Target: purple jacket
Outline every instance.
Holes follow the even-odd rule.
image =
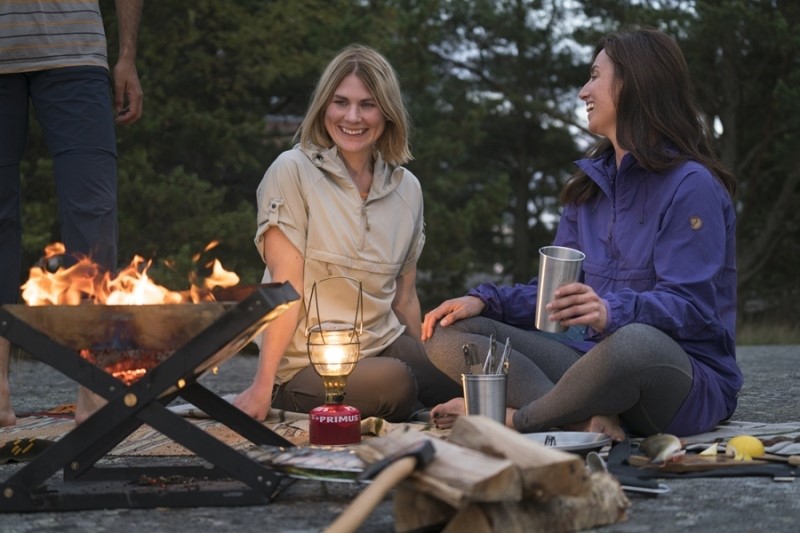
[[[623,159],[618,173],[612,151],[608,156],[575,162],[600,188],[602,193],[581,206],[569,205],[564,208],[553,244],[575,248],[585,252],[584,281],[606,302],[609,321],[604,332],[598,333],[588,328],[582,341],[560,340],[583,352],[624,325],[635,323],[649,324],[670,335],[690,355],[693,369],[693,385],[688,397],[666,431],[680,436],[708,431],[733,414],[743,379],[735,359],[736,285],[735,241],[735,212],[729,195],[716,178],[702,165],[692,161],[683,163],[664,173],[652,173],[641,167],[629,153]],[[537,288],[535,279],[528,283],[502,287],[484,283],[469,292],[486,303],[483,316],[533,330]]]

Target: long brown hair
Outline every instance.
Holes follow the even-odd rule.
[[[736,193],[736,179],[722,164],[713,151],[710,130],[694,100],[687,64],[678,44],[664,32],[645,27],[609,34],[600,41],[594,50],[593,59],[604,49],[614,66],[615,78],[614,84],[618,88],[617,105],[617,141],[621,147],[631,153],[640,165],[653,172],[661,172],[671,168],[686,160],[695,160],[706,166],[719,180],[732,197]],[[582,204],[598,192],[598,186],[581,170],[570,177],[560,196],[562,203]],[[603,138],[588,152],[587,157],[597,157],[614,148],[608,138]]]

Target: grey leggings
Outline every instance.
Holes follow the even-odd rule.
[[[670,423],[690,391],[693,373],[689,357],[676,342],[660,330],[644,324],[631,324],[619,329],[583,355],[558,341],[552,334],[524,330],[483,317],[476,317],[457,322],[446,328],[438,326],[433,336],[425,345],[431,361],[455,381],[461,383],[461,374],[467,371],[461,346],[472,341],[482,356],[488,352],[489,335],[493,333],[501,345],[508,337],[514,349],[511,354],[507,392],[507,406],[518,409],[513,418],[514,426],[521,432],[545,431],[552,428],[586,421],[595,415],[619,415],[625,430],[632,434],[649,435],[663,431]]]

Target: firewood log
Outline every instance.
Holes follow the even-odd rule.
[[[522,477],[524,497],[545,500],[558,496],[579,496],[587,493],[590,489],[589,476],[582,457],[575,454],[547,447],[487,417],[481,416],[463,416],[458,418],[448,438],[448,442],[485,453],[489,455],[509,459],[518,468]]]
[[[459,508],[473,501],[492,502],[511,500],[519,500],[522,496],[522,484],[519,469],[508,459],[490,456],[475,450],[452,444],[419,432],[406,432],[394,431],[384,437],[372,439],[363,442],[358,451],[359,456],[369,463],[399,451],[422,439],[430,439],[436,450],[436,455],[430,464],[423,469],[414,473],[406,482],[415,490],[426,494],[430,494],[454,507]]]
[[[627,519],[627,510],[631,505],[614,476],[604,472],[597,472],[590,475],[590,490],[582,496],[557,496],[545,502],[530,499],[517,502],[510,501],[494,503],[474,503],[458,511],[443,530],[443,533],[460,533],[506,531],[546,532],[550,533],[573,532],[616,523]]]
[[[394,526],[396,533],[409,533],[417,531],[442,531],[446,533],[462,533],[504,531],[557,532],[577,531],[620,522],[627,519],[627,510],[631,504],[615,478],[609,473],[597,472],[590,475],[590,490],[582,496],[557,496],[545,502],[533,499],[488,503],[473,502],[459,510],[444,503],[433,496],[421,493],[405,483],[397,487],[393,500]]]
[[[406,482],[396,488],[393,498],[393,511],[395,519],[394,529],[396,533],[427,531],[439,531],[457,514],[457,509],[437,498],[414,489],[410,483]]]

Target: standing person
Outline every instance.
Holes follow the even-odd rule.
[[[143,0],[116,0],[119,29],[119,57],[113,71],[113,101],[107,57],[107,45],[98,0],[80,0],[61,2],[19,0],[0,3],[0,26],[4,29],[0,43],[0,212],[0,304],[18,302],[21,268],[20,164],[27,140],[29,101],[33,107],[53,161],[62,238],[68,252],[91,256],[96,263],[111,271],[117,267],[117,168],[114,124],[131,124],[141,116],[143,96],[135,65],[137,38]],[[13,425],[16,419],[11,403],[8,377],[10,344],[0,337],[0,426]],[[89,408],[80,394],[76,422],[85,419]]]
[[[644,27],[609,35],[596,47],[588,81],[578,95],[586,104],[589,131],[602,137],[561,191],[563,209],[554,244],[584,251],[584,281],[561,286],[547,307],[553,319],[572,329],[566,334],[551,335],[533,330],[538,281],[503,287],[483,283],[463,297],[444,302],[425,316],[422,331],[430,357],[455,380],[464,370],[459,347],[470,341],[487,350],[487,337],[493,332],[501,342],[508,336],[515,350],[510,361],[507,424],[523,432],[546,431],[553,427],[602,432],[618,440],[628,432],[644,436],[664,431],[681,436],[707,431],[733,414],[743,379],[735,359],[736,294],[734,180],[714,155],[707,127],[692,97],[687,65],[678,45],[664,33]],[[447,428],[464,409],[463,399],[455,399],[431,411],[441,426]],[[586,331],[577,339],[571,334],[577,327]]]
[[[417,261],[424,245],[422,190],[416,177],[402,165],[411,159],[408,138],[409,123],[395,70],[380,53],[363,45],[350,45],[330,62],[319,80],[298,133],[299,144],[279,156],[268,169],[257,190],[258,224],[255,242],[266,265],[264,282],[289,282],[303,297],[304,305],[296,305],[271,323],[263,334],[258,366],[252,385],[236,397],[234,404],[255,419],[264,420],[272,407],[306,413],[325,402],[322,381],[310,365],[306,344],[307,317],[305,312],[314,283],[333,277],[345,277],[360,281],[363,288],[363,329],[360,361],[346,382],[347,403],[359,409],[364,417],[379,416],[391,421],[404,421],[417,409],[444,401],[458,393],[459,388],[429,362],[420,339],[421,313],[415,286]],[[348,290],[337,289],[336,298],[326,298],[328,287],[320,286],[318,295],[325,320],[353,321],[358,289],[353,283]]]

